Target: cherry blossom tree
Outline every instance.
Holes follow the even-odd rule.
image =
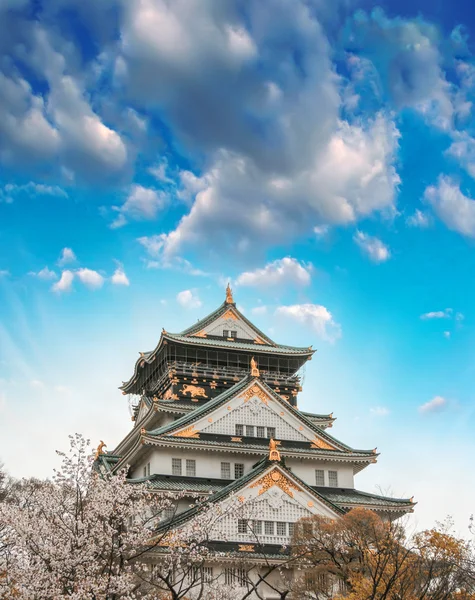
[[[167,592],[169,598],[202,597],[202,591],[207,583],[202,576],[204,561],[209,558],[206,542],[211,520],[215,517],[210,509],[177,533],[160,523],[160,516],[178,500],[177,496],[151,493],[145,485],[127,485],[125,472],[103,478],[93,468],[93,459],[88,442],[79,435],[70,437],[71,446],[69,454],[60,453],[61,466],[50,481],[26,480],[18,483],[0,500],[0,597],[39,600],[71,598],[77,599],[106,600],[159,598],[158,593]]]

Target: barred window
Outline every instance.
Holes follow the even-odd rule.
[[[234,569],[230,568],[225,568],[224,572],[225,578],[224,576],[225,581],[225,585],[233,585],[234,583]]]
[[[212,581],[213,577],[213,567],[209,567],[205,566],[204,568],[203,566],[203,581],[209,583]]]
[[[234,475],[235,479],[237,479],[241,478],[244,474],[244,464],[239,463],[235,463],[234,468]]]
[[[237,331],[232,330],[231,332],[230,330],[230,337],[234,339],[238,338],[237,337]]]
[[[182,459],[178,458],[172,458],[172,475],[182,475]]]
[[[266,535],[274,535],[274,522],[272,521],[264,521],[264,530]]]
[[[275,439],[276,435],[276,428],[274,427],[267,427],[267,438],[272,439],[270,438]]]
[[[191,477],[195,477],[196,475],[196,460],[194,459],[187,459],[186,462],[186,476]]]
[[[325,483],[324,470],[318,469],[316,471],[315,469],[316,485],[317,486],[325,486]]]
[[[254,426],[250,425],[246,425],[246,436],[250,437],[254,437]]]
[[[328,485],[331,487],[338,487],[338,473],[337,471],[329,470],[328,473]]]
[[[265,438],[265,427],[261,426],[257,426],[257,437],[260,438]]]
[[[231,464],[228,462],[221,462],[221,478],[224,479],[231,479]]]
[[[243,436],[244,434],[244,426],[241,424],[236,424],[235,427],[235,432],[236,436]]]
[[[247,520],[245,519],[238,519],[238,533],[246,533],[247,531]]]
[[[247,582],[247,574],[245,569],[225,568],[224,573],[225,585],[229,585],[232,586],[236,584],[240,586],[245,586]]]
[[[228,338],[229,336],[229,330],[223,330],[223,337]]]
[[[174,506],[170,506],[170,507],[165,508],[162,514],[163,514],[163,519],[166,520],[171,519],[174,517],[175,513],[175,508]]]
[[[253,522],[253,533],[256,535],[261,535],[262,533],[262,521],[256,520],[254,521]]]
[[[290,523],[289,521],[288,526],[288,528],[289,536],[293,536],[295,528],[295,523]]]
[[[276,523],[277,535],[280,536],[286,536],[286,528],[287,530],[286,523],[284,522],[278,522]]]

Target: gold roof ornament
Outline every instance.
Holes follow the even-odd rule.
[[[251,376],[255,377],[259,377],[261,375],[260,374],[257,363],[254,357],[251,357],[250,363],[251,369]]]
[[[103,449],[108,446],[101,440],[96,450],[95,456],[95,460],[98,460],[99,456],[103,455],[105,453],[103,450]]]
[[[272,439],[270,439],[269,448],[269,460],[272,461],[280,461],[281,459],[279,451],[277,450],[277,446],[276,442]]]
[[[234,301],[231,288],[229,283],[228,282],[226,289],[226,298],[225,302],[228,304],[234,304]]]

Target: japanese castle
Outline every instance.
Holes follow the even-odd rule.
[[[131,378],[121,386],[122,393],[133,398],[133,428],[111,453],[98,450],[97,464],[104,473],[114,472],[128,466],[130,482],[146,482],[151,490],[181,493],[181,498],[174,510],[164,517],[183,523],[192,518],[195,508],[189,508],[198,494],[208,503],[226,503],[230,497],[238,497],[240,502],[259,501],[261,509],[260,518],[254,520],[252,533],[247,526],[246,520],[227,516],[222,538],[215,540],[216,546],[230,552],[252,554],[256,552],[256,541],[272,556],[290,542],[295,524],[300,518],[317,514],[335,518],[358,506],[370,509],[391,520],[413,511],[413,499],[396,499],[368,493],[355,488],[354,475],[378,460],[376,449],[363,450],[350,447],[328,433],[335,419],[332,414],[320,414],[301,411],[298,406],[302,368],[315,352],[311,347],[296,347],[277,344],[248,320],[237,308],[229,284],[224,303],[206,317],[180,333],[162,332],[154,351],[141,353]]]

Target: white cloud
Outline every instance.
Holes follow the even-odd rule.
[[[439,396],[435,396],[433,399],[424,404],[419,407],[419,413],[425,414],[439,412],[446,408],[448,403],[444,397]]]
[[[189,309],[201,307],[202,303],[198,296],[191,290],[183,290],[177,294],[176,298],[179,304],[184,307]]]
[[[370,408],[370,412],[372,415],[379,416],[387,416],[390,412],[388,408],[379,406],[375,406],[377,407]]]
[[[30,181],[26,184],[19,185],[10,183],[5,185],[0,191],[0,199],[2,199],[8,203],[12,202],[16,197],[27,196],[31,197],[34,196],[50,196],[68,198],[68,195],[66,191],[57,185],[47,185]]]
[[[407,218],[406,221],[407,225],[414,227],[424,228],[429,226],[430,222],[429,220],[429,216],[417,208],[414,213]]]
[[[251,309],[251,313],[254,315],[263,315],[267,314],[267,306],[263,305],[259,306],[258,306]]]
[[[452,318],[453,314],[453,309],[451,308],[447,308],[442,311],[434,311],[425,313],[421,315],[420,314],[420,319],[424,320],[433,319],[437,319]]]
[[[430,204],[437,215],[446,225],[450,229],[468,237],[475,237],[475,201],[462,193],[459,186],[449,177],[441,175],[436,186],[431,186],[427,187],[424,193],[424,200]]]
[[[128,219],[141,220],[151,220],[155,219],[160,209],[164,207],[166,198],[164,192],[158,192],[152,189],[146,188],[140,185],[133,185],[124,204],[120,207],[113,207],[120,214],[111,225],[112,228],[117,228],[126,224]]]
[[[373,262],[379,263],[388,260],[391,256],[389,248],[379,239],[371,236],[361,231],[357,231],[353,238],[357,244],[368,256]]]
[[[67,247],[65,247],[61,252],[60,258],[58,259],[57,263],[59,266],[63,266],[69,263],[75,262],[76,260],[76,256],[72,249]]]
[[[451,336],[451,332],[449,331],[444,331],[443,334],[446,339],[449,339]]]
[[[40,389],[44,389],[45,387],[45,385],[43,381],[34,379],[36,380],[30,380],[30,386],[33,388]]]
[[[457,312],[455,316],[455,320],[458,321],[463,321],[465,317],[463,314],[464,313]]]
[[[46,266],[38,272],[37,273],[33,272],[30,272],[29,275],[34,276],[42,280],[52,280],[57,278],[57,274]]]
[[[285,257],[267,264],[265,267],[252,271],[241,273],[236,280],[237,285],[257,287],[267,287],[277,285],[298,285],[305,286],[309,284],[311,280],[312,265],[303,263],[291,257]]]
[[[74,273],[69,270],[64,270],[61,274],[60,280],[53,284],[51,289],[56,292],[65,292],[70,290],[71,288],[74,277]]]
[[[76,271],[76,275],[82,283],[91,289],[96,289],[102,287],[105,278],[96,271],[86,268],[81,268]]]
[[[111,278],[111,282],[115,285],[122,285],[129,286],[130,284],[129,280],[122,267],[118,266]]]
[[[328,234],[329,230],[329,226],[325,225],[318,225],[320,226],[315,226],[313,230],[315,234],[316,237],[320,239],[325,237]]]
[[[341,337],[341,326],[335,322],[332,315],[327,308],[321,305],[311,304],[296,304],[298,305],[282,306],[277,308],[275,314],[279,316],[283,316],[296,321],[311,329],[322,339],[330,342],[334,342]]]

